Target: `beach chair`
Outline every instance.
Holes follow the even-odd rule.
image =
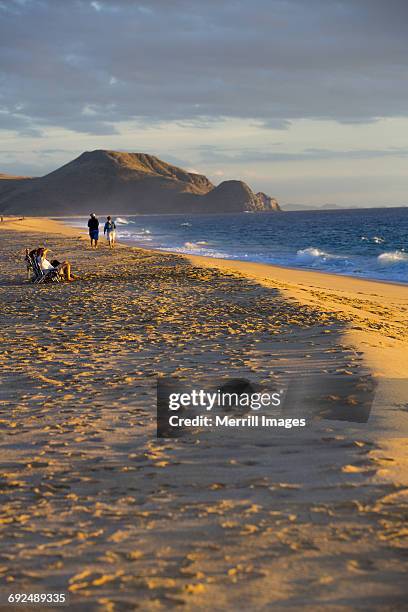
[[[34,274],[33,266],[32,265],[31,258],[29,254],[29,250],[27,247],[25,253],[25,257],[24,259],[26,263],[27,279],[27,280],[31,280]]]
[[[60,276],[57,270],[51,270],[43,271],[40,266],[37,260],[36,256],[30,255],[29,249],[26,249],[25,260],[27,264],[27,272],[29,276],[30,274],[30,279],[33,283],[38,284],[48,282],[61,282]]]

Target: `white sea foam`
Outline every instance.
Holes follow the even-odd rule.
[[[192,242],[188,241],[184,243],[184,247],[188,249],[198,249],[203,246],[207,246],[208,244],[208,242],[203,240],[203,241]]]
[[[395,264],[403,262],[408,262],[408,254],[404,252],[399,250],[394,250],[396,251],[385,252],[379,255],[377,259],[380,263],[384,265]]]
[[[381,244],[385,242],[385,239],[379,236],[374,236],[370,238],[365,236],[361,236],[360,239],[360,240],[364,241],[373,242],[377,244]]]
[[[191,227],[191,223],[187,222],[184,222],[180,224],[182,227]]]
[[[201,248],[195,243],[186,242],[182,247],[169,245],[168,247],[158,247],[158,250],[169,250],[177,253],[188,254],[192,252],[198,253],[202,256],[212,257],[221,259],[224,258],[229,258],[232,256],[224,252],[220,252],[216,250],[210,248],[206,249],[205,248]]]
[[[129,222],[126,218],[118,217],[117,217],[115,221],[117,224],[121,225],[125,225],[129,224]]]
[[[308,248],[297,250],[297,258],[310,261],[320,259],[326,260],[327,259],[334,259],[338,258],[338,256],[330,254],[326,252],[315,247],[308,247]]]

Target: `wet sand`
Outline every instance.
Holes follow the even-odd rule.
[[[0,300],[2,313],[0,371],[1,492],[0,522],[1,532],[0,571],[3,592],[67,591],[72,610],[155,610],[179,607],[189,610],[401,610],[407,594],[405,569],[407,497],[405,361],[400,358],[406,348],[407,288],[391,285],[235,262],[204,260],[125,247],[92,251],[76,231],[53,222],[29,219],[0,224]],[[289,376],[319,382],[325,377],[363,381],[375,374],[382,389],[392,387],[392,405],[378,398],[374,418],[363,424],[323,420],[302,432],[291,430],[280,432],[238,430],[229,435],[201,432],[178,439],[156,440],[156,377],[171,376],[186,380],[201,374],[269,381]],[[81,280],[68,284],[32,285],[26,281],[22,256],[26,246],[35,247],[39,242],[51,247],[53,257],[70,259]]]

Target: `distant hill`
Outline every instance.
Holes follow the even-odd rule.
[[[279,211],[280,207],[275,199],[261,193],[256,194],[243,181],[225,181],[216,187],[204,175],[192,173],[167,163],[154,156],[142,153],[129,153],[104,150],[83,153],[72,161],[43,177],[33,178],[0,175],[0,212],[4,214],[47,215],[57,216],[87,214],[94,210],[100,214],[177,213],[197,213],[257,211]]]
[[[355,210],[359,209],[361,210],[368,209],[366,210],[381,208],[395,208],[403,207],[400,205],[375,205],[371,206],[365,205],[345,205],[339,205],[331,203],[327,203],[322,205],[302,204],[285,203],[284,207],[285,211],[334,211],[351,210]]]
[[[285,211],[294,211],[329,210],[341,210],[351,208],[346,206],[341,206],[334,204],[329,204],[329,203],[321,205],[305,204],[286,203],[285,206]]]
[[[0,173],[0,180],[20,180],[24,179],[31,178],[33,177],[29,177],[21,176],[11,175]]]
[[[320,209],[323,210],[340,210],[348,207],[344,207],[334,204],[327,203],[325,204],[320,206]]]

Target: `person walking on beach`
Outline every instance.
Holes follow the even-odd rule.
[[[90,219],[88,220],[89,236],[90,236],[91,248],[95,247],[96,248],[97,248],[99,236],[99,221],[96,217],[95,213],[91,213],[90,215]]]
[[[106,234],[107,239],[109,246],[110,249],[114,248],[116,235],[116,225],[114,221],[112,220],[111,216],[107,216],[107,220],[104,226],[104,235]]]

